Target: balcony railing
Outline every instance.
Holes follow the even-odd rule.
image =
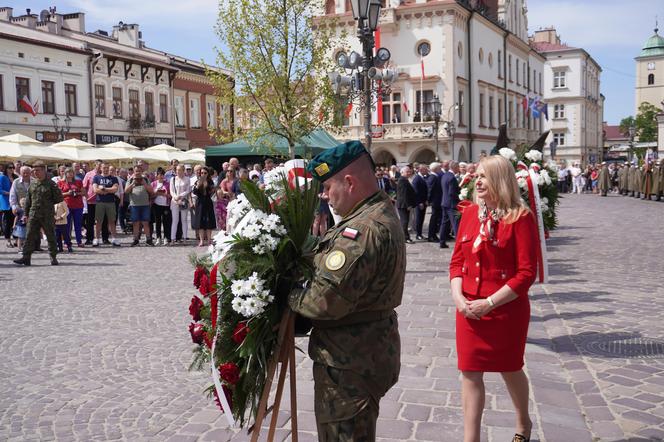
[[[383,124],[380,136],[375,136],[378,134],[374,128],[374,140],[408,140],[433,139],[434,131],[434,122],[398,123]],[[364,138],[364,126],[345,126],[340,128],[335,128],[331,130],[332,134],[337,138],[342,139],[360,139]],[[447,139],[447,134],[443,127],[442,123],[439,123],[438,134],[440,140]]]

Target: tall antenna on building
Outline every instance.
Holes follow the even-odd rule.
[[[658,32],[658,17],[656,14],[656,18],[655,16],[656,19],[655,28],[654,30],[656,35]]]

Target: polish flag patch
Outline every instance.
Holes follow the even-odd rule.
[[[357,230],[347,227],[347,229],[346,227],[342,233],[342,236],[353,240],[357,237],[359,233]]]

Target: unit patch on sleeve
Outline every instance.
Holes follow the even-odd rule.
[[[344,265],[346,261],[346,256],[342,251],[338,250],[334,250],[326,257],[325,265],[328,270],[335,271],[341,269]]]

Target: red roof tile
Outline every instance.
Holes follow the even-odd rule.
[[[569,46],[565,44],[560,44],[545,42],[532,42],[531,44],[533,48],[540,52],[547,52],[564,50],[573,49],[577,49],[577,48]]]
[[[608,125],[604,124],[603,128],[606,140],[625,140],[629,139],[629,136],[624,135],[620,130],[618,125]]]

